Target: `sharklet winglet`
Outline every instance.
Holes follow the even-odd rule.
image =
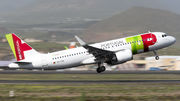
[[[82,46],[88,45],[86,43],[77,36],[75,36],[75,37]]]
[[[69,49],[65,46],[63,47],[67,50]]]

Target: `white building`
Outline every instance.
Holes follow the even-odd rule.
[[[180,70],[180,56],[158,56],[161,58],[159,60],[155,60],[155,57],[148,57],[144,59],[148,62],[146,62],[146,66],[145,69],[148,70]]]

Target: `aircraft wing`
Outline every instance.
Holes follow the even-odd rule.
[[[82,40],[78,37],[76,36],[75,36],[79,43],[86,49],[87,49],[90,54],[94,54],[92,55],[97,59],[102,59],[103,58],[107,60],[107,59],[111,59],[114,57],[112,57],[114,53],[114,52],[106,50],[104,50],[91,46],[87,44]]]

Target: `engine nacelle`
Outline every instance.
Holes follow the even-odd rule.
[[[126,49],[115,53],[111,61],[107,63],[110,65],[114,65],[124,63],[133,59],[133,55],[131,50],[130,49]]]

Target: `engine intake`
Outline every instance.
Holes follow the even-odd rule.
[[[112,59],[108,62],[106,62],[110,65],[114,65],[124,63],[133,59],[133,55],[131,50],[129,49],[125,49],[125,50],[117,52],[114,54]]]

